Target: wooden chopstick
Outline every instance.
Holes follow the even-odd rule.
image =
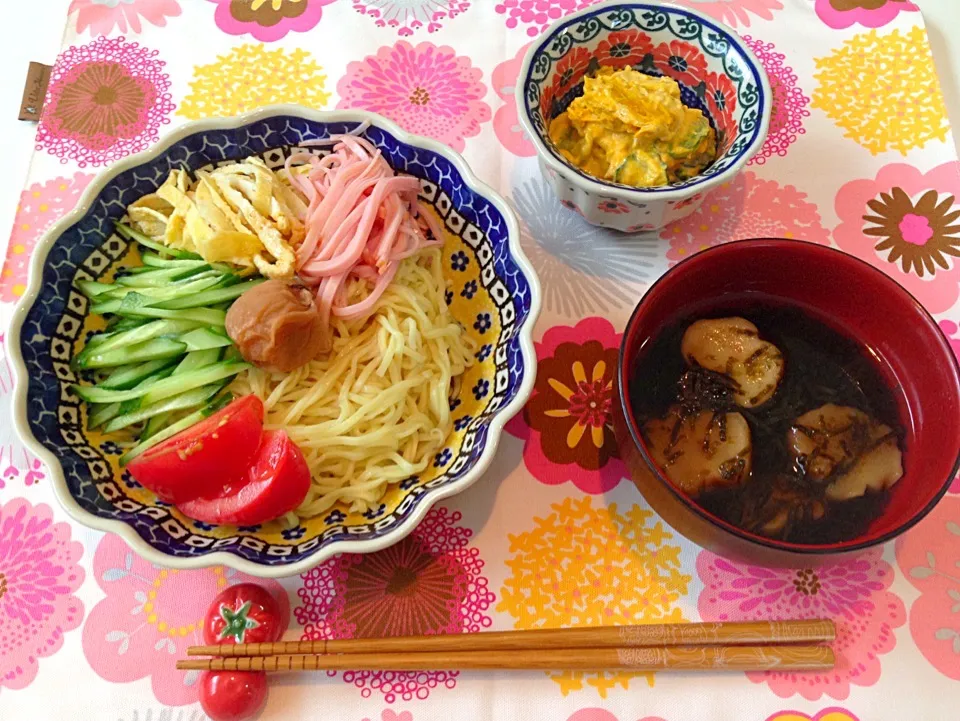
[[[186,650],[190,656],[248,657],[308,654],[380,654],[386,653],[510,651],[588,648],[761,645],[832,642],[836,635],[835,624],[829,620],[794,620],[789,621],[754,622],[691,623],[547,629],[383,638],[374,638],[192,646]]]
[[[724,646],[641,648],[558,649],[517,651],[506,654],[500,651],[457,651],[446,653],[374,653],[307,655],[282,655],[230,658],[184,659],[177,662],[177,669],[206,671],[233,670],[245,671],[382,670],[398,671],[461,670],[577,670],[626,669],[636,671],[671,670],[698,671],[723,670],[756,671],[772,669],[802,671],[831,669],[836,661],[833,652],[829,646]]]

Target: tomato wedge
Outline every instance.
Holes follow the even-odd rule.
[[[277,518],[294,509],[302,502],[310,487],[310,472],[303,454],[284,431],[264,431],[261,444],[247,474],[238,477],[240,481],[230,484],[215,496],[190,500],[177,504],[180,511],[189,517],[203,522],[217,524],[257,525]]]
[[[246,476],[260,445],[263,429],[264,407],[260,399],[252,394],[234,401],[218,412],[147,451],[129,463],[127,467],[132,476],[146,488],[154,492],[160,499],[177,505],[202,496],[212,496],[221,491],[225,484]]]

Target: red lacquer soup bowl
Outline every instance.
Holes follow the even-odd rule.
[[[773,565],[809,564],[819,558],[860,550],[888,541],[918,523],[942,497],[960,467],[960,367],[938,325],[917,300],[886,275],[852,256],[823,246],[792,240],[758,239],[725,244],[703,251],[676,265],[648,290],[628,322],[620,351],[614,421],[618,443],[636,485],[654,509],[679,532],[699,544],[728,557]],[[661,330],[679,321],[716,311],[734,299],[741,304],[752,298],[800,309],[860,344],[865,354],[873,357],[897,397],[904,450],[904,475],[894,487],[884,511],[859,536],[832,544],[801,544],[766,538],[741,529],[708,512],[678,490],[654,464],[629,401],[631,383],[643,381],[635,375],[637,364]]]

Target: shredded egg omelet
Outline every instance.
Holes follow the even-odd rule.
[[[172,170],[166,181],[155,193],[143,197],[128,208],[129,218],[136,228],[151,238],[169,247],[199,253],[207,262],[228,262],[244,268],[254,268],[267,278],[291,278],[295,270],[295,250],[305,237],[305,230],[301,221],[307,206],[283,180],[258,158],[249,158],[208,171],[196,171],[196,182],[183,170]]]
[[[605,67],[599,69],[594,77],[584,78],[584,94],[572,102],[567,110],[550,122],[549,137],[563,156],[574,165],[597,178],[636,187],[653,187],[684,180],[699,174],[715,159],[717,135],[702,112],[682,105],[679,84],[671,78],[650,76],[630,68],[618,70]]]

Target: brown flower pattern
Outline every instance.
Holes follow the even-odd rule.
[[[937,272],[937,266],[947,271],[951,266],[945,256],[960,257],[960,224],[955,223],[960,217],[960,209],[954,210],[955,198],[951,195],[942,196],[935,190],[929,190],[923,193],[915,203],[901,187],[893,187],[890,192],[884,192],[867,203],[873,215],[864,215],[863,219],[870,225],[863,230],[864,234],[879,239],[874,248],[878,251],[889,251],[889,263],[900,263],[905,273],[916,273],[919,277]]]
[[[308,3],[301,0],[294,0],[290,2],[256,2],[256,0],[231,0],[229,8],[234,19],[241,22],[253,22],[261,26],[270,27],[279,23],[283,20],[296,18],[302,15],[308,9]]]
[[[616,348],[605,347],[598,341],[589,341],[583,344],[563,343],[557,347],[554,356],[540,361],[535,394],[525,409],[525,420],[531,428],[541,433],[543,452],[550,461],[560,464],[575,463],[585,469],[598,470],[617,454],[611,423],[612,387],[618,352]]]
[[[877,10],[888,3],[906,3],[908,0],[829,0],[831,7],[838,11],[847,11],[859,9],[868,10]]]

